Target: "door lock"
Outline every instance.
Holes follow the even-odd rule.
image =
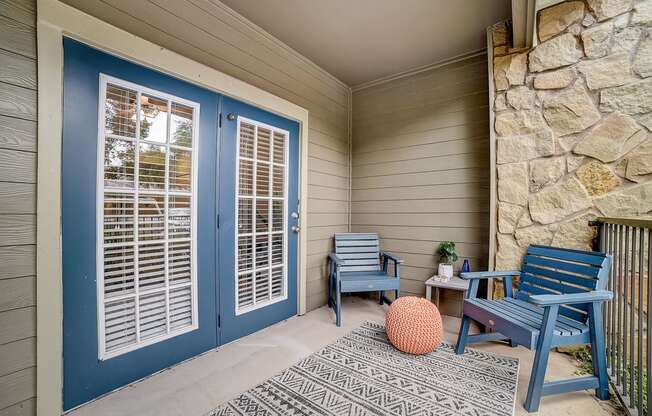
[[[226,120],[233,121],[235,119],[235,115],[232,113],[228,113],[226,117],[228,119]]]
[[[299,233],[300,231],[300,226],[295,225],[291,227],[291,230],[295,233]]]

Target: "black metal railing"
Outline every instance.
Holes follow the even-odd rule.
[[[652,325],[652,317],[648,312],[649,303],[652,296],[650,277],[652,266],[652,220],[616,218],[600,218],[593,223],[598,226],[598,249],[612,255],[612,267],[608,287],[614,294],[613,301],[608,304],[604,311],[605,315],[607,358],[611,382],[631,415],[648,415],[648,399],[652,394],[652,385],[648,378],[651,366],[652,339],[648,335],[648,330]]]

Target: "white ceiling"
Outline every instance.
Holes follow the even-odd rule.
[[[353,86],[421,66],[430,64],[486,47],[485,27],[510,16],[510,0],[220,0],[236,11],[267,31],[347,84]]]

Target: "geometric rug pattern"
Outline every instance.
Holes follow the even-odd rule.
[[[210,416],[234,415],[259,416],[298,415],[405,415],[409,416],[434,415],[513,415],[519,364],[517,359],[467,348],[465,354],[459,356],[454,353],[453,346],[445,343],[429,354],[417,356],[400,352],[389,343],[383,325],[366,321],[362,326],[282,372],[210,412]]]

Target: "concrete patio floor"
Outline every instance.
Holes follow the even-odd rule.
[[[107,395],[68,413],[75,416],[104,415],[201,416],[221,403],[254,386],[295,363],[304,357],[337,339],[367,320],[383,322],[387,305],[381,306],[373,301],[356,297],[345,297],[343,308],[343,325],[339,328],[334,325],[334,316],[326,306],[302,316],[289,319],[225,346],[192,359]],[[538,414],[555,416],[570,415],[622,415],[622,410],[612,401],[602,402],[597,400],[591,391],[583,391],[548,397],[544,397]],[[520,364],[516,410],[516,415],[527,415],[522,406],[525,397],[534,353],[522,347],[513,348],[497,343],[474,344],[474,348],[520,358]],[[555,352],[551,356],[546,380],[564,378],[575,375],[577,367],[569,357]],[[457,318],[444,316],[445,340],[455,343],[459,322]]]

